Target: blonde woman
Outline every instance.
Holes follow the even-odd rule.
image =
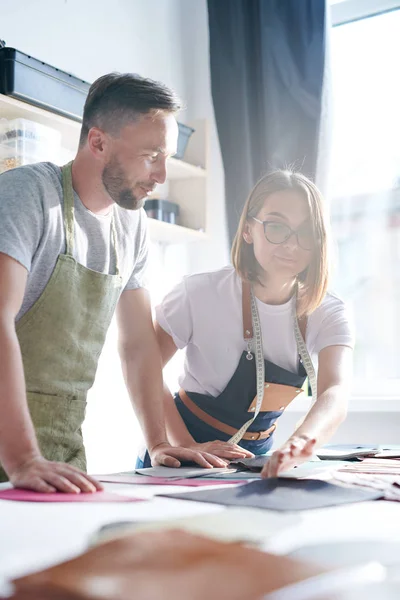
[[[284,410],[301,392],[307,375],[313,391],[313,403],[302,423],[282,446],[275,451],[263,471],[263,477],[274,476],[310,458],[315,448],[327,442],[345,417],[352,367],[353,335],[344,303],[336,296],[327,292],[329,270],[327,223],[320,192],[313,183],[302,174],[288,171],[276,171],[263,177],[252,190],[244,208],[232,249],[232,265],[216,271],[187,277],[168,294],[156,311],[156,331],[164,365],[183,347],[186,351],[184,370],[179,380],[181,388],[174,398],[165,390],[167,428],[171,443],[207,452],[228,460],[243,456],[263,454],[272,448],[274,431]]]

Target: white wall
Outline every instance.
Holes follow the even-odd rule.
[[[183,76],[186,83],[186,99],[188,107],[188,115],[190,119],[199,118],[204,110],[209,117],[210,135],[208,191],[207,230],[210,235],[210,242],[198,249],[190,249],[190,272],[199,272],[203,270],[213,270],[225,265],[229,261],[228,240],[225,224],[225,219],[224,198],[223,166],[219,145],[212,102],[209,60],[209,37],[207,4],[205,0],[180,0],[181,9],[180,14],[183,55]]]
[[[207,5],[205,0],[116,0],[112,3],[108,0],[0,0],[0,35],[9,45],[90,82],[105,73],[112,71],[129,71],[162,81],[176,90],[186,103],[187,109],[182,120],[205,118],[210,122],[210,175],[208,183],[211,201],[207,214],[207,227],[210,233],[210,241],[189,246],[153,247],[151,253],[150,279],[157,301],[163,291],[172,286],[183,274],[221,267],[228,259],[223,202],[223,180],[222,165],[215,128],[209,78]],[[89,469],[94,472],[128,469],[134,465],[140,433],[126,394],[115,352],[116,330],[115,323],[110,330],[105,349],[101,358],[95,386],[90,394],[87,418],[84,431],[87,444]]]
[[[138,72],[155,79],[159,79],[172,86],[184,97],[185,85],[182,75],[181,50],[179,27],[179,3],[174,0],[115,0],[111,2],[103,0],[0,0],[1,20],[1,36],[8,44],[90,82],[105,73],[113,70]]]
[[[364,444],[375,445],[396,444],[400,444],[399,433],[399,413],[395,407],[392,411],[389,409],[384,411],[363,409],[358,406],[358,410],[354,410],[350,403],[350,410],[346,419],[341,425],[329,443],[334,444]],[[303,418],[305,413],[296,411],[288,410],[279,420],[277,429],[275,434],[275,444],[278,445],[288,439],[296,427],[296,424]]]

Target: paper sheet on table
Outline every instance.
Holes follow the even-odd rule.
[[[236,471],[229,473],[215,474],[211,473],[203,477],[202,480],[212,481],[224,481],[228,482],[232,480],[239,480],[243,481],[255,479],[261,479],[261,472],[245,471]]]
[[[261,471],[265,465],[270,459],[270,455],[258,455],[260,456],[255,456],[251,458],[238,459],[230,462],[231,465],[242,469],[253,471]]]
[[[347,472],[342,470],[334,473],[331,483],[336,483],[337,482],[349,485],[362,487],[368,489],[380,490],[382,492],[382,496],[385,500],[400,501],[400,477],[386,474],[374,474]]]
[[[57,492],[53,493],[41,493],[29,490],[10,488],[12,489],[0,490],[0,500],[18,501],[25,502],[84,502],[104,502],[134,502],[143,501],[144,499],[130,497],[109,492],[103,491],[92,493],[85,493],[73,494]]]
[[[343,471],[358,473],[375,474],[384,474],[400,476],[400,461],[393,459],[382,459],[373,458],[369,459],[366,459],[361,462],[353,463],[344,465],[340,470]]]
[[[125,474],[95,475],[92,476],[99,481],[105,483],[115,483],[141,485],[166,485],[183,486],[196,487],[227,484],[243,483],[243,481],[239,480],[214,481],[210,479],[199,478],[179,479],[164,477],[153,477],[142,475],[132,475],[127,473]]]
[[[346,449],[326,448],[322,448],[316,451],[317,456],[321,459],[338,460],[349,460],[358,458],[362,458],[368,456],[373,455],[379,452],[379,448],[371,446],[370,448],[354,449]]]
[[[324,481],[312,479],[294,479],[271,478],[263,480],[256,481],[240,486],[235,486],[228,488],[181,493],[159,494],[166,497],[203,502],[215,503],[228,506],[242,506],[280,511],[292,511],[326,507],[381,498],[383,494],[379,491],[333,485]]]
[[[400,450],[383,450],[372,457],[375,459],[396,459],[400,460]]]
[[[93,539],[93,543],[99,543],[134,532],[178,529],[205,536],[222,541],[238,541],[254,543],[263,543],[275,533],[301,522],[301,517],[297,515],[286,515],[267,512],[249,508],[230,508],[219,512],[178,519],[143,522],[120,523],[111,524],[102,531],[98,532]]]
[[[236,469],[222,468],[212,468],[214,469],[186,467],[173,468],[162,466],[157,466],[148,468],[136,469],[135,472],[144,475],[152,477],[169,478],[182,479],[186,478],[199,477],[212,473],[231,473],[236,471]]]
[[[344,461],[330,460],[324,460],[316,462],[312,461],[304,463],[285,472],[279,474],[279,477],[284,478],[292,478],[299,479],[316,476],[319,477],[324,474],[328,474],[340,468],[345,464]]]
[[[322,461],[309,461],[287,471],[279,474],[279,477],[286,478],[294,478],[299,479],[309,477],[320,477],[326,474],[326,475],[340,468],[345,464],[344,461],[331,461],[326,460]],[[212,471],[206,475],[207,479],[224,479],[228,480],[233,478],[236,479],[261,479],[261,471],[247,471],[243,470],[235,473],[219,474],[213,474]]]

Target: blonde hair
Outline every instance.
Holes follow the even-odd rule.
[[[253,245],[245,242],[243,234],[249,219],[258,215],[267,197],[273,193],[288,190],[298,192],[307,201],[314,235],[317,242],[310,265],[301,273],[297,276],[299,301],[297,310],[299,318],[310,314],[320,305],[326,293],[329,276],[328,245],[327,219],[324,213],[324,202],[320,192],[313,182],[300,173],[287,170],[278,170],[267,174],[260,179],[251,191],[243,209],[237,231],[232,246],[231,257],[234,268],[240,277],[251,282],[260,282],[261,267],[254,254]]]

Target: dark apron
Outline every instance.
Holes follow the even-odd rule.
[[[252,416],[248,410],[257,392],[256,385],[256,361],[247,359],[248,352],[243,352],[235,372],[222,393],[217,398],[209,395],[185,391],[186,393],[195,404],[210,416],[238,430]],[[175,399],[176,406],[190,434],[196,442],[203,443],[215,440],[228,441],[231,436],[209,425],[197,417],[182,401],[177,393]],[[308,375],[299,357],[298,370],[296,374],[264,359],[265,373],[265,382],[286,385],[301,389]],[[250,432],[267,431],[281,415],[283,410],[278,411],[260,412],[246,431]],[[264,454],[273,446],[273,432],[268,438],[261,440],[240,440],[239,445],[257,455]],[[151,463],[147,450],[143,458],[138,458],[136,468],[150,467]]]
[[[238,430],[252,415],[247,411],[256,393],[256,383],[255,360],[248,361],[246,357],[247,353],[243,352],[236,370],[223,392],[217,398],[207,395],[190,392],[186,392],[192,401],[203,410],[213,417]],[[183,403],[177,393],[175,400],[177,408],[190,433],[197,443],[201,443],[216,440],[228,441],[231,436],[205,423],[195,416]],[[299,373],[293,373],[265,359],[265,382],[288,385],[298,388],[302,387],[307,376],[303,366],[299,361]],[[284,411],[260,412],[247,431],[254,432],[265,431],[271,427]],[[256,454],[265,454],[273,445],[273,432],[267,439],[254,441],[242,439],[239,443],[240,446]]]

